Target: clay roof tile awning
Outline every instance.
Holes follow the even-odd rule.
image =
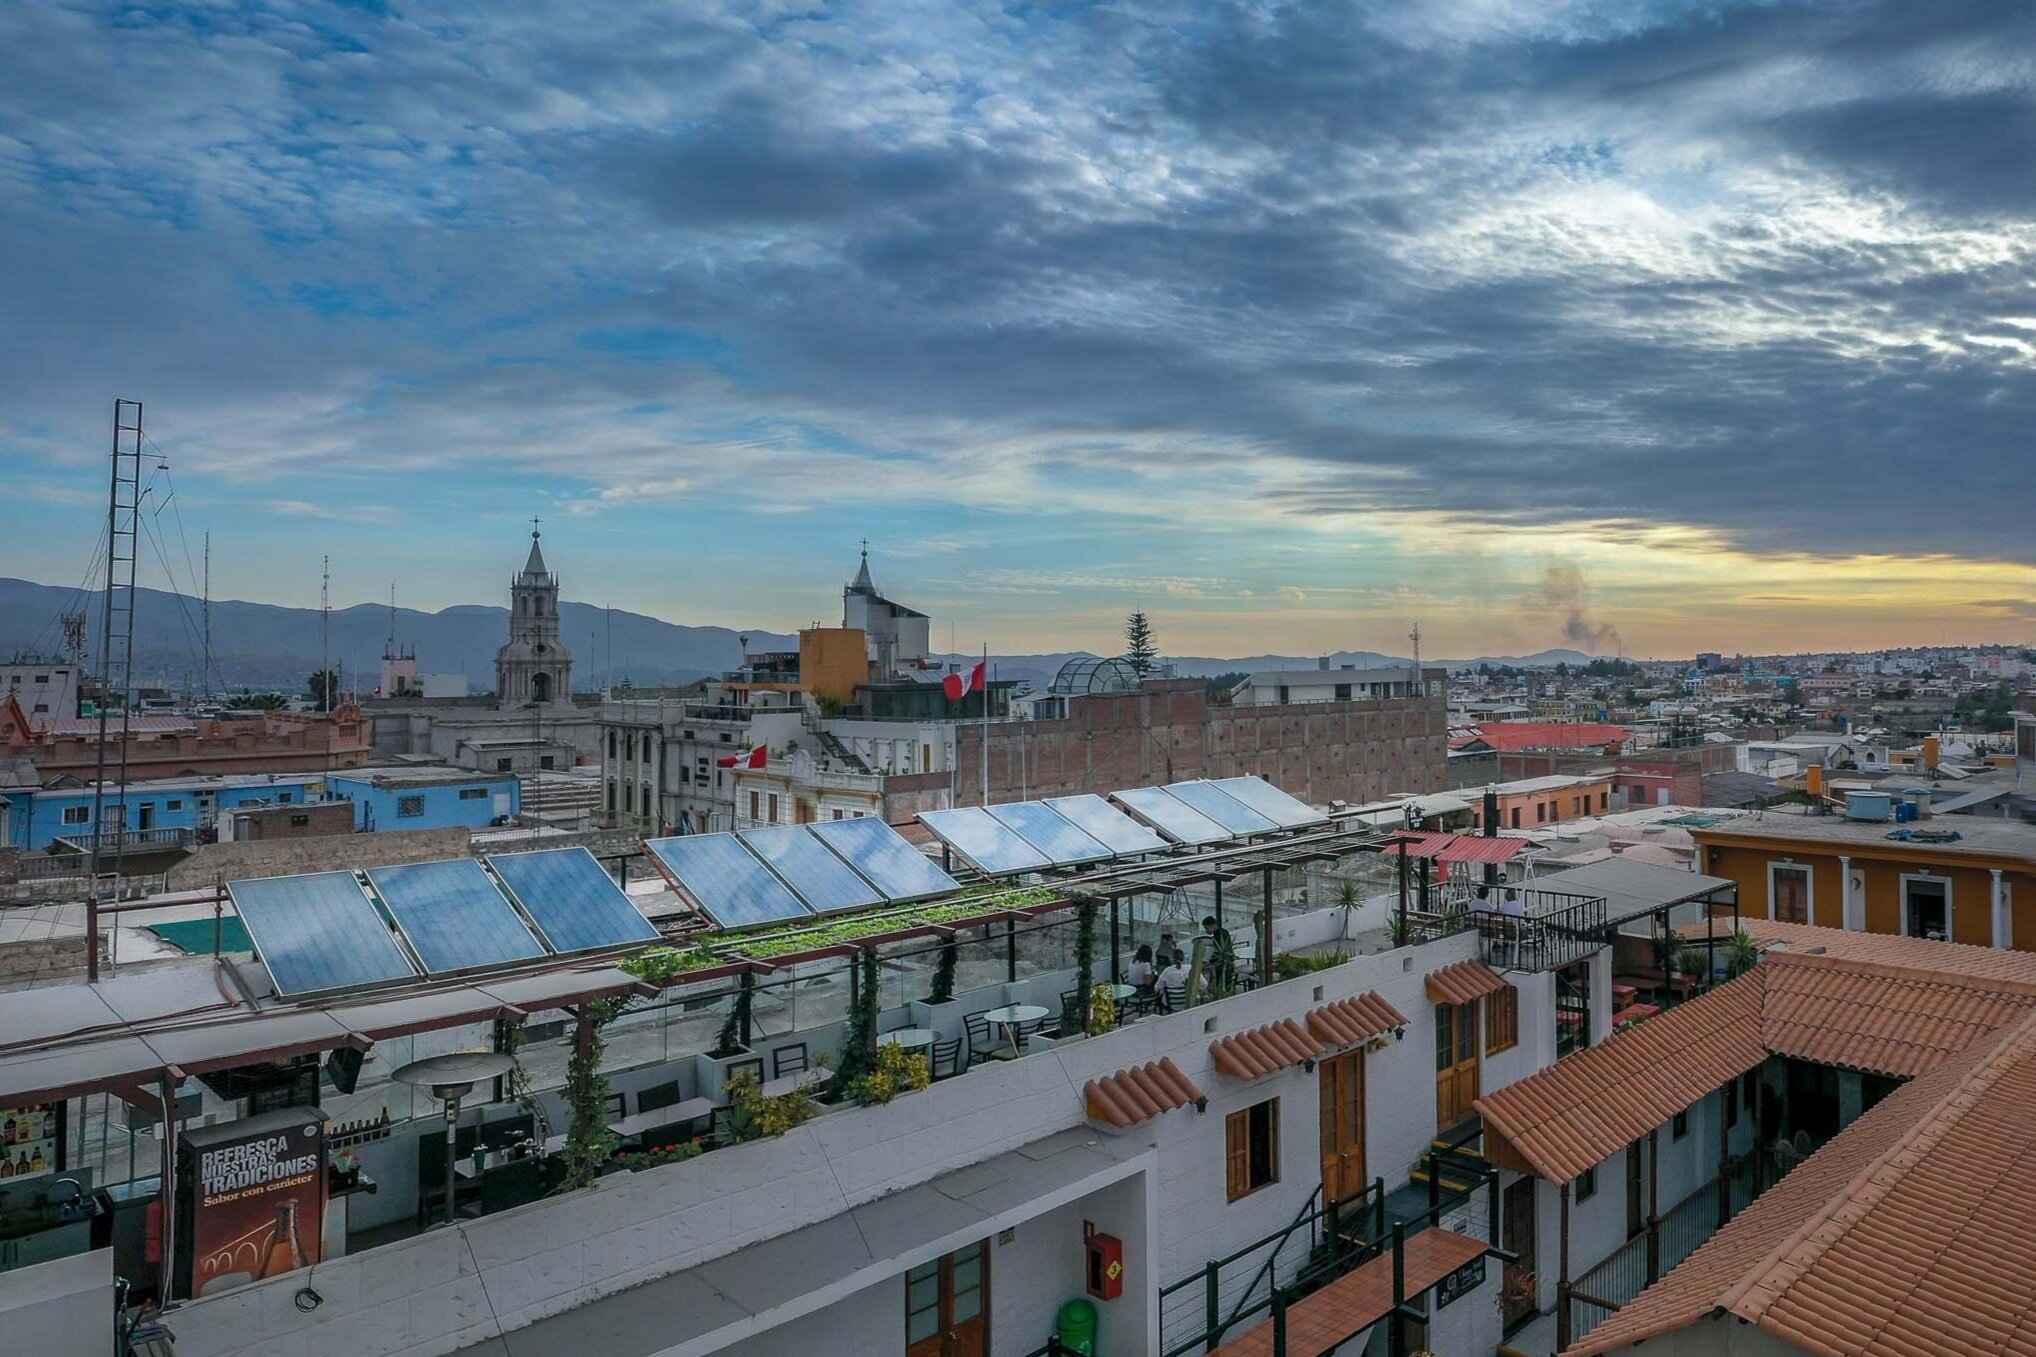
[[[1531,845],[1527,839],[1477,834],[1407,830],[1398,832],[1383,850],[1389,859],[1399,856],[1401,842],[1406,844],[1405,855],[1411,859],[1429,858],[1462,863],[1503,863],[1511,860]]]
[[[1203,1093],[1168,1057],[1157,1061],[1123,1070],[1099,1080],[1092,1080],[1084,1087],[1084,1101],[1089,1117],[1117,1128],[1127,1128],[1171,1110],[1203,1102]]]
[[[1426,977],[1426,989],[1430,999],[1438,1003],[1461,1004],[1468,1003],[1507,988],[1507,982],[1488,966],[1478,961],[1467,961],[1439,969]]]
[[[1323,1044],[1292,1019],[1282,1019],[1277,1022],[1222,1038],[1211,1044],[1211,1056],[1218,1071],[1232,1079],[1252,1080],[1324,1054]]]
[[[1410,1020],[1394,1006],[1373,990],[1363,994],[1317,1007],[1306,1016],[1309,1032],[1328,1046],[1352,1046],[1388,1031],[1406,1026]]]

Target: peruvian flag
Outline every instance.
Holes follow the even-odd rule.
[[[985,673],[985,662],[979,662],[965,677],[961,674],[948,674],[943,681],[943,687],[948,700],[958,701],[967,693],[984,687]]]
[[[724,756],[717,759],[717,768],[735,768],[762,769],[766,767],[768,753],[767,744],[759,744],[739,754]]]

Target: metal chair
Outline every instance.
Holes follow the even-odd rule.
[[[776,1048],[772,1054],[773,1078],[782,1078],[788,1075],[806,1072],[808,1068],[808,1053],[806,1044],[802,1042]]]
[[[929,1062],[930,1074],[935,1081],[956,1076],[964,1072],[969,1066],[964,1053],[964,1043],[961,1037],[948,1040],[937,1040],[932,1043]]]
[[[1162,1011],[1170,1013],[1184,1011],[1187,1006],[1187,988],[1184,982],[1172,982],[1159,986],[1159,1003]]]
[[[725,1068],[722,1091],[725,1096],[726,1084],[740,1074],[747,1073],[752,1074],[760,1085],[764,1080],[764,1061],[760,1058],[730,1062]]]
[[[1017,1055],[1025,1055],[1030,1038],[1041,1033],[1046,1023],[1046,1018],[1026,1020],[1013,1024],[1014,1038],[1011,1044],[1015,1045]]]
[[[977,1056],[992,1053],[996,1048],[998,1037],[996,1030],[981,1013],[964,1015],[964,1024],[967,1035],[968,1050],[971,1061]]]

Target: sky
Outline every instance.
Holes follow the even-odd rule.
[[[878,582],[971,650],[1113,649],[1125,613],[1145,608],[1167,654],[1399,650],[1418,621],[1426,655],[1516,654],[1553,645],[1644,657],[2036,639],[2036,8],[2019,0],[1801,4],[1570,0],[1267,4],[981,0],[339,3],[25,3],[0,8],[0,572],[65,586],[85,579],[101,522],[112,399],[144,399],[153,496],[143,582],[190,586],[209,530],[214,596],[314,606],[328,556],[334,602],[502,603],[535,514],[567,596],[687,622],[782,629],[832,619],[865,537]]]

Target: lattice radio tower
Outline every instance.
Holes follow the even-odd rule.
[[[88,980],[98,980],[98,917],[103,895],[110,888],[117,895],[126,836],[126,795],[133,700],[132,664],[142,441],[142,402],[117,398],[114,410],[108,504],[108,549],[100,658],[101,675],[92,823],[91,883],[88,894]],[[106,822],[108,772],[117,776],[118,798],[109,851]],[[115,699],[121,708],[117,759],[109,758],[110,714]]]

